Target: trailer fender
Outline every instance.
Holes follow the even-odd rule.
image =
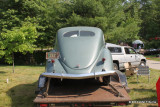
[[[46,77],[42,75],[39,76],[38,84],[38,88],[42,88],[45,87]]]
[[[48,78],[42,75],[40,75],[38,81],[38,86],[36,90],[35,89],[35,94],[39,94],[41,92],[39,91],[43,91],[42,90],[45,86],[45,84],[47,79]]]
[[[127,92],[131,92],[130,91],[128,87],[127,79],[125,74],[124,74],[120,71],[119,70],[115,70],[116,72],[114,76],[113,74],[113,78],[117,80],[117,81],[121,83],[121,85],[125,88]]]

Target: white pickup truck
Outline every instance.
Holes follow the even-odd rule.
[[[114,69],[123,70],[125,70],[124,63],[126,63],[130,62],[132,66],[138,67],[136,66],[142,65],[142,66],[146,65],[146,58],[142,55],[137,53],[133,48],[128,46],[124,46],[116,45],[117,44],[106,43],[106,49],[107,47],[110,51],[112,55]]]

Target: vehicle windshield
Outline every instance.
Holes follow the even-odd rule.
[[[95,36],[95,33],[90,31],[71,31],[66,33],[62,36],[67,37],[79,37],[77,36],[84,37],[90,37]]]

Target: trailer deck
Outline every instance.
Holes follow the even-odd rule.
[[[44,98],[43,96],[39,94],[34,100],[34,103],[37,104],[49,104],[54,106],[57,105],[68,105],[79,104],[77,105],[84,103],[82,104],[88,105],[88,104],[93,106],[94,105],[111,105],[126,104],[130,101],[130,97],[129,97],[127,92],[126,91],[119,82],[116,81],[112,79],[112,80],[110,83],[110,85],[106,86],[99,82],[99,81],[92,79],[87,79],[83,80],[64,80],[63,82],[55,83],[52,80],[51,82],[48,94],[49,94],[48,96]],[[120,92],[121,96],[119,94]],[[116,92],[118,91],[119,93]],[[115,88],[112,88],[113,87]]]

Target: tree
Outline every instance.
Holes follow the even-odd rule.
[[[145,41],[146,44],[144,45],[148,48],[160,48],[160,40],[150,39],[153,38],[160,37],[160,29],[159,31],[160,25],[160,18],[159,20],[160,14],[160,1],[158,0],[140,0],[138,1],[141,5],[141,8],[139,12],[140,16],[142,20],[141,28],[139,34]]]
[[[53,44],[54,37],[53,35],[55,34],[53,28],[54,30],[53,24],[47,19],[51,19],[52,17],[52,21],[54,19],[53,16],[49,17],[48,18],[48,13],[52,13],[51,12],[53,13],[54,10],[53,10],[50,12],[49,8],[50,9],[54,2],[51,3],[52,0],[15,0],[4,0],[0,5],[0,33],[6,29],[6,30],[10,30],[14,27],[20,27],[24,21],[28,20],[32,23],[37,23],[36,28],[38,32],[39,38],[35,39],[38,41],[34,43],[39,47],[42,47],[49,46]]]
[[[125,0],[121,1],[117,0],[6,0],[8,1],[2,3],[0,8],[2,12],[0,12],[0,32],[4,31],[6,28],[6,30],[10,30],[14,27],[21,27],[21,23],[26,20],[28,20],[33,23],[37,24],[36,28],[39,36],[40,37],[35,40],[38,40],[34,43],[39,47],[43,48],[47,46],[52,46],[55,39],[56,33],[59,28],[71,26],[92,26],[101,28],[104,32],[104,34],[106,42],[111,42],[116,43],[120,40],[131,41],[138,38],[139,26],[141,22],[138,15],[137,14],[137,4],[134,4],[134,2],[128,2],[133,0]]]
[[[65,7],[66,9],[67,10],[63,9],[63,11],[59,11],[59,16],[61,20],[57,21],[58,25],[62,26],[60,27],[73,26],[92,26],[101,28],[104,31],[106,43],[107,42],[117,43],[120,40],[125,40],[130,42],[131,41],[138,38],[139,26],[138,26],[140,22],[141,22],[139,18],[137,18],[138,16],[135,11],[136,11],[136,6],[134,3],[134,8],[132,8],[133,12],[130,12],[130,8],[127,12],[126,10],[126,6],[124,6],[123,2],[118,0],[73,0],[68,3],[69,2],[65,2],[61,3],[61,7],[63,8]]]
[[[37,36],[37,33],[35,25],[29,22],[24,22],[21,27],[14,27],[10,30],[6,30],[1,33],[0,40],[0,51],[1,55],[0,57],[4,56],[7,63],[13,63],[13,74],[14,72],[14,52],[22,52],[24,54],[29,51],[30,52],[32,52],[35,46],[35,45],[32,44],[37,40],[35,39],[39,36]]]

